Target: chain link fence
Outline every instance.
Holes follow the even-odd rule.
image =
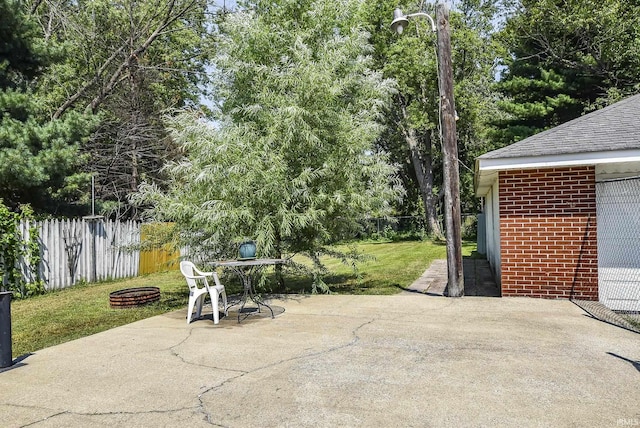
[[[426,220],[424,216],[396,216],[392,217],[368,218],[362,222],[362,231],[357,238],[362,239],[422,239],[429,236]],[[477,229],[478,219],[477,214],[464,214],[461,220],[462,238],[466,240],[475,240],[477,235]],[[440,216],[438,220],[441,230],[444,231],[444,219]]]
[[[598,268],[599,299],[602,304],[618,315],[636,331],[640,331],[640,177],[610,180],[596,183],[597,204]]]

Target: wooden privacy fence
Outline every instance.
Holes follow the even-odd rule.
[[[139,271],[139,275],[143,275],[160,271],[169,270],[175,270],[179,269],[180,251],[175,249],[171,244],[164,244],[161,248],[157,248],[141,251],[140,256]],[[144,242],[154,241],[156,236],[163,233],[168,228],[172,227],[172,223],[151,223],[141,225],[141,241]]]
[[[41,260],[39,273],[45,284],[45,290],[62,289],[80,282],[92,282],[104,280],[138,276],[140,252],[136,249],[140,242],[140,223],[132,221],[120,222],[94,217],[80,219],[52,220],[36,222],[40,235]],[[28,237],[29,223],[24,221],[20,225],[22,236]],[[28,269],[23,266],[23,272],[27,275]]]

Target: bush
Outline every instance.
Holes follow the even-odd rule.
[[[16,297],[24,298],[36,294],[42,294],[44,290],[44,281],[40,278],[39,267],[41,261],[38,230],[33,221],[33,211],[29,205],[22,205],[18,213],[10,211],[0,198],[0,276],[1,280],[0,291],[12,291]],[[24,221],[30,222],[27,236],[23,236],[19,226]],[[21,265],[27,266],[27,272],[23,272]],[[25,277],[26,273],[29,280]]]

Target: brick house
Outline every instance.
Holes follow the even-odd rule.
[[[503,148],[485,154],[477,158],[475,168],[475,190],[477,196],[483,198],[484,220],[479,226],[480,239],[504,296],[525,296],[547,298],[567,298],[599,300],[612,309],[640,311],[640,95],[636,95]]]

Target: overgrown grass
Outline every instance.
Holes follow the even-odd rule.
[[[171,271],[105,283],[83,285],[23,300],[13,300],[12,309],[13,357],[19,356],[44,348],[177,309],[186,308],[188,300],[188,289],[179,271]],[[358,277],[354,274],[353,269],[333,260],[327,260],[327,265],[334,273],[325,279],[333,292],[344,294],[395,294],[418,278],[434,259],[445,258],[446,254],[445,246],[427,241],[404,241],[400,242],[377,242],[356,244],[359,250],[370,255],[374,258],[360,265]],[[120,289],[147,286],[160,287],[161,301],[140,308],[120,309],[111,309],[109,305],[109,293]],[[311,291],[311,278],[285,275],[285,290],[271,290],[286,293],[302,293]],[[240,292],[240,287],[235,277],[227,276],[224,281],[229,295]],[[468,256],[475,248],[475,244],[464,244],[463,253]]]

